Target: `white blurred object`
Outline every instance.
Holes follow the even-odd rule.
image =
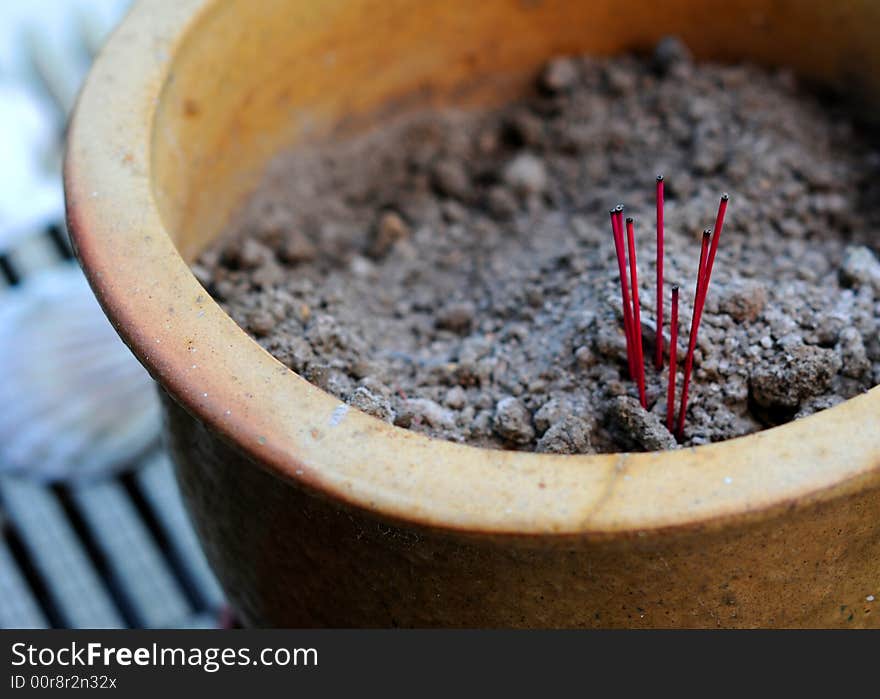
[[[99,307],[80,270],[70,263],[31,276],[26,282],[5,295],[0,306],[0,438],[0,469],[17,471],[46,480],[91,478],[125,466],[156,443],[160,421],[157,397],[150,378],[119,339]]]
[[[0,0],[0,254],[24,236],[39,232],[47,225],[59,222],[63,216],[63,198],[60,174],[63,134],[69,112],[93,56],[106,35],[121,17],[128,5],[128,0],[44,0],[8,1]]]
[[[22,237],[30,234],[52,221],[60,220],[63,215],[63,196],[60,178],[51,168],[51,162],[59,146],[60,138],[53,119],[34,97],[31,91],[20,85],[0,81],[0,250],[9,247]]]
[[[0,5],[0,73],[21,73],[29,69],[30,58],[24,51],[22,44],[28,42],[28,32],[38,32],[60,47],[64,62],[72,62],[72,48],[82,49],[92,54],[97,51],[107,34],[119,20],[129,4],[131,0],[4,0]],[[88,59],[82,56],[79,60],[87,65]]]
[[[41,264],[15,269],[23,281],[0,297],[0,451],[0,471],[13,471],[46,480],[91,478],[124,468],[158,440],[159,418],[158,400],[151,380],[120,340],[103,314],[78,268],[48,259]],[[0,2],[0,252],[16,262],[36,260],[28,251],[51,224],[58,227],[64,215],[60,168],[64,129],[77,92],[95,51],[128,5],[128,0],[28,0],[28,2]]]

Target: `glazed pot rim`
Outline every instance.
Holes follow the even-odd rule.
[[[484,449],[433,439],[378,421],[309,384],[267,353],[226,315],[195,279],[166,231],[154,195],[151,175],[153,132],[157,109],[179,44],[212,4],[211,0],[157,0],[136,4],[97,59],[83,89],[70,127],[64,171],[68,224],[77,254],[94,292],[120,336],[166,392],[205,425],[227,439],[259,465],[290,482],[389,519],[448,530],[517,536],[570,535],[593,537],[624,536],[774,516],[782,510],[880,485],[880,387],[811,417],[748,436],[711,445],[659,453],[558,456]]]

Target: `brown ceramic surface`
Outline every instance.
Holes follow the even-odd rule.
[[[483,2],[376,0],[152,0],[137,4],[95,64],[71,126],[65,177],[70,228],[88,278],[112,323],[167,393],[168,434],[186,496],[210,558],[232,600],[250,623],[265,625],[420,626],[878,626],[880,583],[880,388],[805,420],[730,442],[671,453],[564,457],[484,450],[427,439],[359,413],[295,375],[258,346],[221,311],[190,273],[185,262],[210,240],[252,186],[269,156],[293,143],[357,129],[391,111],[429,104],[486,105],[513,97],[540,63],[557,52],[611,52],[648,46],[665,33],[679,33],[703,57],[787,63],[806,75],[845,85],[855,95],[880,95],[880,5],[866,0],[831,3],[672,0],[668,2],[494,0]]]

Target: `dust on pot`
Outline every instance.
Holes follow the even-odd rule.
[[[861,4],[837,8],[850,33],[807,52],[799,37],[826,33],[823,7],[784,17],[793,36],[772,36],[707,3],[658,18],[638,2],[626,27],[597,26],[596,2],[555,9],[488,3],[485,16],[467,21],[444,3],[425,3],[417,23],[408,12],[395,13],[394,42],[381,37],[392,26],[340,43],[376,9],[366,0],[299,30],[297,2],[266,12],[241,3],[163,3],[137,6],[92,71],[72,126],[65,174],[70,225],[86,273],[111,320],[163,389],[170,442],[185,495],[210,559],[235,605],[249,623],[262,625],[611,626],[877,625],[867,597],[876,593],[880,467],[877,421],[871,338],[851,318],[874,292],[870,198],[847,203],[847,185],[863,178],[858,141],[808,105],[768,143],[743,144],[734,133],[678,133],[676,97],[704,115],[776,80],[770,105],[802,105],[789,80],[751,68],[705,67],[667,40],[651,59],[567,59],[544,65],[559,49],[605,55],[679,33],[698,58],[782,60],[808,78],[835,83],[855,61],[867,96],[879,61]],[[256,341],[219,307],[186,267],[226,228],[236,234],[236,212],[277,154],[298,143],[293,164],[329,140],[371,156],[362,128],[426,106],[468,108],[455,124],[407,122],[441,135],[439,153],[424,136],[396,152],[408,162],[409,181],[387,161],[369,184],[379,195],[348,199],[360,227],[354,235],[324,210],[350,185],[343,167],[296,180],[299,191],[278,190],[290,206],[261,217],[259,234],[212,250],[198,275]],[[682,317],[689,319],[697,261],[676,251],[693,249],[694,218],[713,218],[711,191],[731,190],[734,204],[722,239],[699,333],[684,449],[639,454],[619,449],[661,449],[666,428],[666,372],[652,369],[654,174],[666,173],[666,283],[682,285]],[[387,275],[421,253],[429,260],[427,289],[450,289],[421,332],[455,354],[413,385],[394,386],[413,371],[358,350],[360,328],[334,318],[351,286],[364,304],[391,286]],[[589,213],[624,195],[638,226],[646,401],[628,380],[611,235]],[[456,250],[467,260],[498,257],[558,278],[563,292],[546,309],[540,279],[521,278],[523,317],[496,330],[488,322],[499,315],[452,274],[445,281],[432,270],[456,267]],[[624,103],[648,120],[644,128],[618,134],[612,167],[584,194],[567,163],[591,163],[590,116]],[[533,323],[565,352],[561,366],[533,353],[502,381],[481,373],[480,336],[492,335],[489,350],[528,346]],[[796,207],[806,195],[814,216],[846,234],[812,237],[797,215],[779,216],[772,241],[760,236],[763,208]],[[701,138],[685,168],[686,152],[652,143],[651,110],[640,103],[673,100],[662,132],[672,140]],[[241,288],[275,289],[293,271],[314,289],[248,305]],[[786,180],[798,128],[814,165],[826,165]],[[702,103],[686,94],[688,79],[725,88]],[[729,441],[690,447],[789,420],[838,402],[835,408]],[[580,131],[553,126],[566,109],[584,109]],[[568,288],[563,257],[580,266],[589,283]],[[613,191],[614,175],[622,171],[646,193]],[[804,293],[814,311],[811,328],[791,304]],[[757,3],[755,12],[773,26],[781,9]],[[721,29],[739,55],[714,54]],[[775,261],[770,284],[762,260],[786,252],[793,262]],[[523,254],[522,238],[537,230],[534,260]],[[760,111],[743,107],[739,139]],[[443,235],[424,237],[429,228],[461,237],[442,251]],[[753,271],[741,275],[745,252],[757,245]],[[463,161],[452,151],[464,140],[477,151]],[[102,100],[112,80],[116,107],[106,111]],[[735,170],[753,155],[751,182]],[[675,74],[678,92],[661,89],[665,74]],[[320,267],[342,261],[345,270],[319,276]],[[423,182],[427,198],[406,190],[410,181]],[[713,432],[727,411],[733,432]],[[420,35],[436,23],[451,34]],[[651,162],[633,162],[632,151],[650,154]],[[277,69],[296,58],[296,75]],[[553,214],[570,215],[554,232]],[[430,44],[430,59],[410,58]],[[142,30],[148,14],[158,37]],[[593,133],[605,149],[611,134]],[[316,285],[325,303],[310,302]],[[745,327],[743,342],[726,342]],[[338,361],[345,344],[353,359]]]

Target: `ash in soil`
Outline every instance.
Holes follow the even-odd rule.
[[[200,280],[236,321],[282,362],[317,385],[375,417],[428,435],[479,446],[568,454],[676,447],[665,427],[666,368],[657,373],[651,365],[655,306],[654,175],[666,174],[665,316],[668,328],[670,287],[681,285],[679,358],[686,350],[701,231],[712,223],[721,191],[732,196],[699,334],[684,443],[691,446],[742,435],[832,406],[880,382],[879,147],[844,112],[801,88],[791,74],[741,65],[694,64],[681,44],[666,39],[649,58],[558,58],[545,67],[530,98],[491,113],[434,112],[412,116],[351,140],[282,154],[273,162],[257,192],[219,240],[193,267]],[[627,372],[616,261],[607,211],[620,201],[636,219],[649,410],[642,410]]]

